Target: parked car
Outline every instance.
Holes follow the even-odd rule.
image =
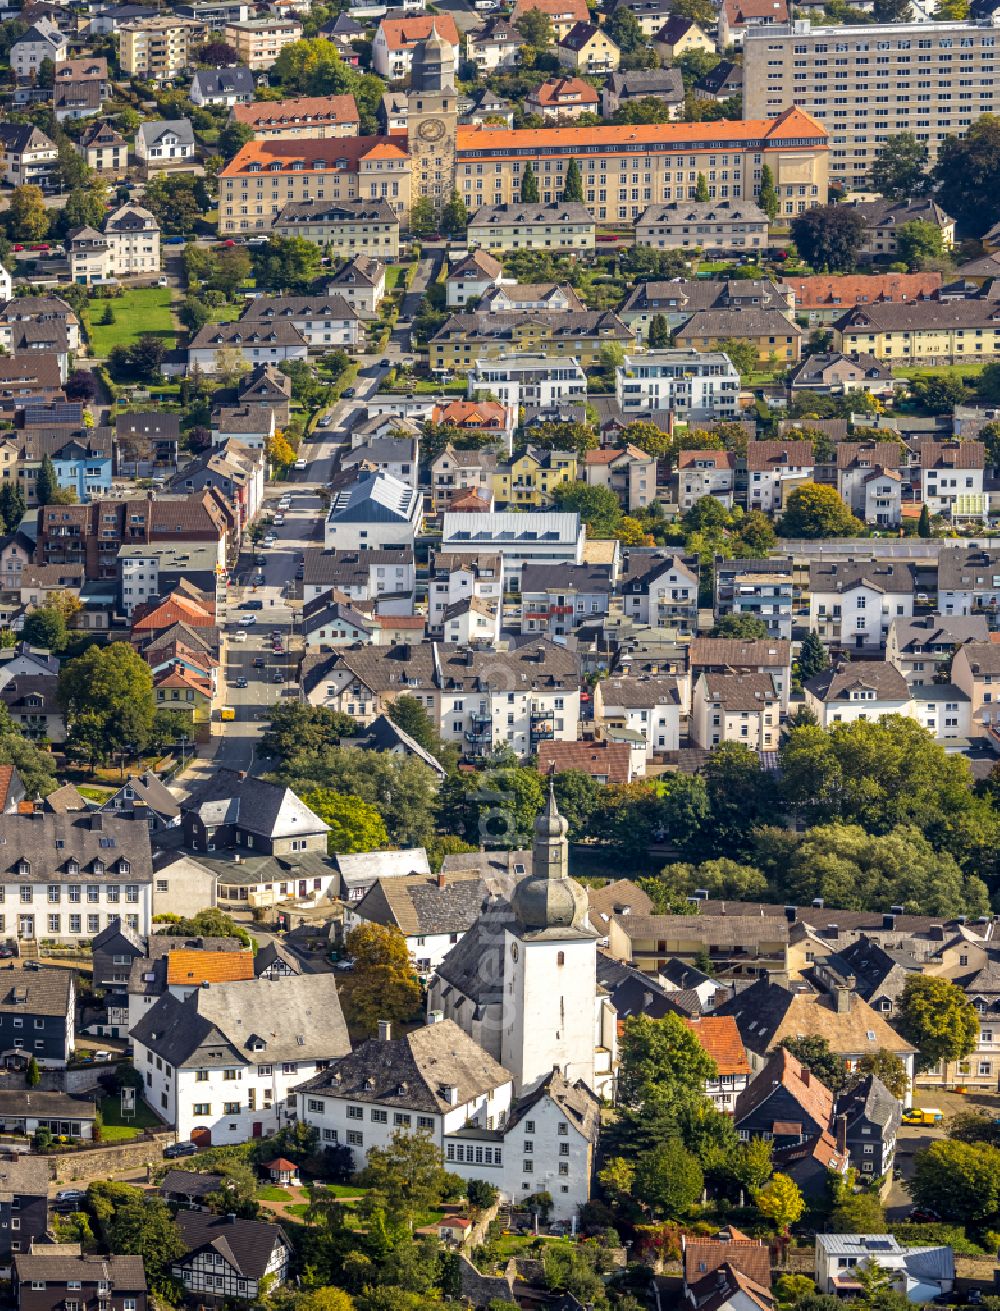
[[[198,1150],[197,1145],[190,1141],[185,1141],[170,1145],[163,1150],[163,1157],[166,1159],[172,1159],[189,1156],[197,1154]]]
[[[263,600],[250,600],[242,602],[239,608],[245,611],[261,611],[263,608]]]
[[[284,682],[284,675],[281,671],[277,670],[272,674],[272,683],[279,684]]]
[[[242,627],[248,627],[256,625],[256,617],[252,614],[239,617],[238,624]]]
[[[342,393],[342,399],[351,399],[355,397],[357,391],[352,387],[348,387]]]
[[[244,689],[248,687],[248,680],[245,676],[241,676],[235,680],[235,687],[237,688]]]
[[[331,414],[322,416],[318,422],[318,427],[323,428],[328,428],[332,425],[333,419]]]
[[[297,458],[294,464],[294,468],[297,470],[305,470],[307,467],[307,461],[303,458]]]
[[[259,656],[254,658],[253,663],[253,667],[256,669],[260,668],[264,668],[265,664],[265,660],[263,656]]]
[[[87,1194],[85,1190],[73,1188],[59,1190],[56,1194],[55,1200],[57,1204],[64,1205],[74,1205],[80,1203],[86,1200]]]

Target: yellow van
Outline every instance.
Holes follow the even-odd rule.
[[[225,722],[234,721],[236,717],[236,712],[234,708],[230,707],[222,707],[220,714],[220,719]]]

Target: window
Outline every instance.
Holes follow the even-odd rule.
[[[347,1118],[357,1120],[363,1119],[363,1108],[360,1106],[352,1105],[348,1105],[347,1110]]]
[[[240,1110],[240,1102],[224,1102],[224,1114],[231,1115],[238,1114]]]
[[[196,1116],[207,1116],[211,1115],[211,1103],[194,1103],[192,1107],[192,1114]]]
[[[346,1141],[349,1146],[363,1146],[363,1134],[355,1130],[348,1130],[346,1133]]]
[[[370,1118],[372,1122],[379,1123],[387,1123],[387,1111],[379,1108],[372,1108],[370,1112]]]
[[[401,1127],[410,1127],[412,1122],[412,1117],[410,1114],[398,1112],[394,1114],[394,1125]]]

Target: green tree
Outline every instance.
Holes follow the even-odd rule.
[[[924,220],[913,220],[900,226],[896,234],[898,259],[907,265],[911,272],[926,268],[944,256],[943,233],[937,224]]]
[[[526,162],[522,175],[520,199],[524,203],[538,203],[540,196],[538,183],[530,160]],[[540,11],[530,10],[522,17],[526,18],[530,15]]]
[[[62,213],[63,220],[67,231],[84,226],[100,229],[106,216],[107,189],[101,182],[84,188],[77,188],[68,195]]]
[[[981,1143],[973,1144],[951,1140],[939,1140],[916,1154],[910,1186],[911,1196],[918,1205],[933,1209],[955,1224],[973,1226],[978,1229],[993,1225],[1000,1209],[1000,1150]]]
[[[172,1302],[178,1294],[170,1275],[171,1265],[186,1249],[169,1208],[162,1199],[126,1184],[101,1181],[90,1185],[88,1189],[88,1207],[95,1221],[103,1244],[112,1251],[142,1253],[145,1272],[151,1288],[160,1296]]]
[[[913,21],[913,12],[910,0],[875,0],[873,8],[873,16],[876,23],[908,23]]]
[[[590,774],[577,770],[566,770],[555,775],[553,786],[559,810],[568,823],[570,841],[579,840],[586,836],[588,823],[599,803],[602,785],[598,784]]]
[[[322,251],[315,243],[299,237],[282,238],[272,236],[266,247],[255,247],[252,257],[253,270],[258,284],[281,290],[306,292],[320,275],[322,268]]]
[[[41,1081],[41,1072],[36,1058],[33,1054],[29,1060],[26,1070],[25,1078],[28,1088],[37,1088]]]
[[[804,684],[821,673],[829,667],[830,659],[826,646],[816,632],[810,631],[802,641],[796,663],[799,680]]]
[[[901,200],[922,194],[927,190],[928,180],[925,171],[928,159],[928,147],[911,133],[901,133],[888,138],[875,160],[872,171],[872,187],[888,199]],[[884,0],[889,3],[901,3],[908,6],[910,0]]]
[[[146,184],[143,203],[155,216],[167,235],[186,235],[191,234],[212,204],[205,180],[188,175],[158,173]]]
[[[630,98],[613,113],[611,120],[614,124],[625,125],[646,125],[664,123],[671,120],[671,106],[654,96]],[[632,11],[622,6],[617,12],[622,15],[634,19]]]
[[[876,1052],[867,1054],[860,1059],[856,1067],[861,1076],[873,1075],[880,1079],[893,1096],[900,1100],[904,1098],[908,1088],[908,1080],[903,1062],[897,1054],[884,1048],[879,1048]]]
[[[963,230],[975,236],[981,236],[993,221],[992,210],[994,199],[1000,192],[1000,118],[992,114],[981,115],[962,135],[948,136],[942,141],[932,175],[938,194],[947,201],[947,209]]]
[[[979,1028],[977,1012],[962,990],[946,978],[921,975],[909,975],[899,1002],[899,1008],[895,1022],[900,1034],[918,1049],[920,1067],[926,1070],[935,1068],[939,1063],[959,1061],[971,1054],[978,1042]]]
[[[24,516],[26,508],[24,495],[19,486],[9,481],[5,481],[0,488],[0,518],[7,533],[12,533],[16,530]]]
[[[375,1034],[380,1019],[395,1023],[411,1019],[420,1004],[421,994],[420,987],[414,975],[405,938],[397,928],[373,923],[361,923],[348,933],[346,943],[347,951],[354,962],[353,985],[347,1007],[350,1020],[362,1033]]]
[[[212,321],[212,309],[202,300],[196,296],[189,294],[185,298],[177,312],[181,322],[188,330],[193,338],[204,326]]]
[[[0,710],[0,764],[14,765],[24,784],[28,797],[44,797],[55,788],[54,761],[51,755],[26,738],[5,705]]]
[[[115,643],[105,647],[91,647],[80,656],[64,664],[59,674],[58,695],[67,717],[71,744],[90,760],[106,760],[111,753],[126,750],[140,751],[149,738],[155,710],[150,667],[128,643]]]
[[[39,187],[31,184],[25,184],[14,188],[11,194],[7,217],[8,234],[12,239],[25,242],[38,242],[44,239],[49,232],[50,218],[49,212],[44,203],[43,193]]]
[[[779,212],[780,202],[773,173],[769,166],[765,164],[762,168],[758,201],[759,206],[767,215],[773,223]]]
[[[779,1045],[787,1050],[807,1068],[811,1074],[836,1095],[845,1089],[848,1082],[848,1073],[842,1058],[831,1051],[828,1040],[818,1035],[808,1035],[800,1037],[783,1039]]]
[[[708,203],[710,199],[710,193],[707,179],[704,174],[698,173],[695,191],[695,200],[702,203]]]
[[[232,247],[219,252],[214,269],[208,283],[211,289],[220,291],[230,299],[246,283],[252,273],[252,261],[247,251],[240,247]]]
[[[625,6],[617,6],[605,24],[605,31],[623,55],[629,55],[649,44],[639,21],[634,12]]]
[[[662,1143],[639,1155],[635,1163],[634,1195],[638,1201],[658,1214],[674,1220],[684,1217],[698,1201],[704,1188],[704,1174],[696,1156],[687,1150],[679,1140],[673,1139]]]
[[[575,159],[571,157],[566,168],[562,197],[564,203],[583,202],[583,179],[579,165]]]
[[[648,342],[651,350],[665,349],[669,347],[671,335],[668,321],[665,315],[657,314],[651,319],[648,336]]]
[[[410,211],[410,230],[416,236],[420,237],[429,236],[437,230],[437,215],[432,201],[427,196],[420,196],[414,201]]]
[[[805,1202],[801,1192],[796,1184],[789,1176],[779,1172],[755,1195],[754,1202],[762,1216],[773,1223],[779,1234],[787,1235],[791,1226],[800,1219],[805,1209]]]
[[[441,218],[441,229],[444,234],[450,236],[458,236],[465,233],[468,225],[469,216],[466,204],[459,190],[454,188],[448,202],[445,206]]]
[[[22,630],[24,640],[34,646],[46,649],[57,655],[67,646],[68,632],[66,618],[63,612],[54,606],[44,605],[30,612],[25,618]]]
[[[622,513],[618,497],[610,488],[579,482],[567,482],[556,487],[552,492],[553,505],[561,511],[578,513],[588,528],[588,535],[597,538],[608,538],[614,536],[620,524]]]
[[[46,453],[42,458],[36,479],[35,485],[37,504],[43,506],[51,504],[58,487],[57,474],[51,456]]]
[[[856,1193],[848,1189],[844,1189],[839,1192],[830,1214],[830,1231],[834,1233],[886,1233],[886,1218],[877,1194],[865,1192]]]
[[[743,378],[751,374],[760,368],[757,349],[752,342],[746,339],[726,339],[720,343],[720,349],[728,355],[733,365]]]
[[[927,504],[922,504],[918,524],[918,536],[921,538],[930,538],[932,534],[931,522],[929,510]]]
[[[544,50],[551,45],[553,38],[552,24],[549,15],[542,10],[532,8],[525,11],[518,19],[516,25],[517,29],[526,42],[536,50]]]
[[[908,383],[911,395],[918,405],[929,413],[940,414],[950,413],[956,405],[963,404],[969,399],[970,391],[960,376],[922,374],[912,377]]]
[[[302,1294],[295,1300],[294,1311],[354,1311],[354,1302],[350,1295],[342,1289],[334,1286],[325,1286],[313,1289]]]
[[[640,1014],[626,1019],[620,1047],[620,1071],[618,1097],[618,1117],[610,1132],[611,1148],[630,1160],[678,1132],[678,1117],[684,1108],[698,1105],[704,1101],[704,1081],[717,1076],[717,1065],[701,1045],[697,1037],[678,1016],[668,1015],[658,1021]]]
[[[864,525],[853,516],[833,487],[806,481],[798,486],[789,494],[780,525],[782,537],[812,539],[830,537],[859,536],[864,533]]]
[[[334,855],[385,850],[389,845],[388,834],[379,811],[358,797],[334,792],[329,789],[316,789],[305,794],[302,799],[311,810],[329,825],[330,830],[327,838],[329,854]]]
[[[407,1224],[439,1202],[448,1185],[448,1176],[442,1164],[441,1153],[427,1133],[396,1132],[387,1147],[369,1147],[364,1170],[359,1173],[358,1182],[363,1187],[371,1190],[376,1196],[365,1199],[369,1209],[379,1207],[397,1223]]]
[[[254,132],[250,125],[231,118],[221,130],[218,137],[217,146],[218,151],[226,161],[232,160],[244,146],[254,139]]]
[[[750,640],[765,640],[769,634],[766,623],[757,616],[750,613],[734,613],[723,615],[710,632],[710,636],[717,637]]]
[[[791,224],[792,235],[799,253],[806,262],[821,270],[842,271],[853,269],[865,237],[865,222],[861,215],[853,208],[837,205],[825,205],[814,207],[793,218]]]

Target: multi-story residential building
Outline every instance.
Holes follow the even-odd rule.
[[[813,477],[814,459],[811,441],[762,440],[749,442],[746,456],[747,478],[747,508],[780,516],[791,492]]]
[[[353,348],[358,345],[361,333],[359,314],[339,293],[319,297],[290,296],[260,297],[250,301],[239,322],[246,330],[258,330],[275,325],[291,324],[302,336],[312,351],[323,352],[339,348]]]
[[[405,146],[394,139],[374,137],[355,137],[320,140],[265,140],[248,143],[220,173],[220,234],[269,231],[275,219],[290,204],[318,199],[333,202],[384,199],[404,222],[409,212],[411,195],[411,162]]]
[[[446,283],[446,303],[449,308],[461,308],[471,301],[479,301],[485,293],[500,286],[503,279],[503,267],[501,261],[484,249],[475,249],[449,267]]]
[[[604,565],[529,565],[522,570],[521,585],[521,632],[525,633],[561,636],[571,632],[583,622],[608,613],[612,584],[611,569]]]
[[[375,316],[386,293],[386,275],[387,259],[363,253],[352,255],[335,271],[326,288],[328,294],[342,297],[353,309],[368,315]],[[388,224],[385,235],[386,242],[390,242],[389,215],[384,215]],[[398,220],[395,225],[398,234]]]
[[[958,135],[981,115],[997,110],[1000,85],[992,75],[995,49],[993,27],[970,22],[939,22],[928,28],[919,22],[867,25],[863,34],[847,26],[811,26],[807,19],[788,24],[749,30],[744,45],[745,77],[743,111],[748,118],[766,118],[793,103],[822,123],[830,134],[830,178],[844,181],[852,189],[866,190],[881,139],[892,133],[912,132],[927,146],[932,163],[947,136]],[[929,79],[943,84],[924,90],[919,82]],[[831,55],[843,62],[830,67]]]
[[[919,448],[921,499],[932,514],[943,514],[953,519],[986,519],[987,507],[984,491],[985,446],[979,441],[956,441],[952,442],[921,442]]]
[[[525,100],[525,110],[540,117],[547,123],[571,123],[583,113],[597,113],[599,101],[597,93],[591,85],[579,77],[560,77],[547,80],[534,89]],[[577,26],[590,27],[590,23]]]
[[[2,168],[4,181],[15,187],[27,184],[40,186],[43,190],[48,189],[52,182],[53,172],[58,156],[57,146],[44,132],[30,124],[0,123],[0,149],[2,153]]]
[[[788,966],[789,928],[787,921],[775,916],[728,914],[724,916],[692,915],[642,915],[632,913],[612,916],[609,925],[609,955],[655,977],[672,959],[694,966],[707,954],[712,962],[713,976],[717,978],[767,978],[771,973],[786,974]]]
[[[787,23],[789,15],[787,0],[724,0],[720,10],[718,43],[719,49],[725,50],[732,46],[742,46],[748,32],[769,28],[773,25]]]
[[[616,400],[627,418],[668,409],[689,422],[736,417],[740,388],[740,375],[723,352],[702,353],[694,349],[654,351],[641,355],[627,355],[615,372]]]
[[[431,370],[449,372],[466,368],[485,359],[501,359],[521,351],[566,356],[586,366],[597,363],[601,350],[611,342],[621,346],[632,346],[632,334],[610,308],[575,312],[537,313],[530,311],[484,311],[458,313],[446,320],[427,344]]]
[[[691,643],[689,657],[690,683],[695,684],[701,673],[720,674],[747,673],[771,678],[779,699],[782,712],[787,711],[791,687],[791,644],[789,640],[773,639],[744,639],[697,637]]]
[[[994,643],[973,641],[965,644],[957,651],[952,661],[951,676],[953,683],[969,698],[970,710],[971,736],[979,738],[985,737],[1000,745],[1000,646]]]
[[[780,285],[792,295],[795,315],[805,318],[810,326],[817,324],[831,324],[852,306],[887,303],[907,303],[932,297],[940,290],[943,279],[939,270],[909,273],[886,273],[862,275],[818,275],[783,279]]]
[[[475,600],[495,609],[502,607],[503,581],[500,556],[496,554],[435,556],[431,566],[428,588],[428,626],[435,634],[443,630],[445,613],[459,602]]]
[[[729,339],[746,340],[755,346],[759,363],[773,367],[778,363],[794,364],[800,359],[802,330],[779,310],[753,310],[742,308],[724,308],[696,312],[674,332],[674,339],[678,347],[707,351],[723,349]]]
[[[469,491],[490,495],[497,464],[496,453],[485,449],[457,450],[449,445],[431,463],[431,478],[432,508],[436,513],[446,510],[457,493]]]
[[[742,201],[717,201],[677,200],[667,203],[649,205],[636,222],[636,243],[662,249],[699,248],[707,254],[737,254],[766,249],[768,244],[769,222],[767,214],[752,200]]]
[[[947,615],[933,614],[911,619],[893,619],[889,627],[886,646],[886,658],[904,677],[911,688],[937,684],[939,674],[947,672],[958,648],[969,642],[984,643],[990,641],[986,615]]]
[[[614,492],[627,513],[632,514],[647,507],[656,499],[656,460],[630,443],[620,448],[604,448],[585,452],[584,459],[583,476],[588,485],[606,487]]]
[[[488,20],[480,31],[469,31],[466,37],[466,57],[477,66],[478,73],[483,74],[501,68],[505,69],[516,67],[520,62],[520,54],[524,39],[506,16],[498,16]]]
[[[284,48],[302,37],[302,25],[294,18],[278,18],[270,16],[263,18],[253,18],[243,22],[226,23],[222,38],[236,50],[240,64],[253,71],[263,71],[271,68]]]
[[[790,316],[794,305],[792,294],[768,279],[729,280],[722,282],[677,279],[668,281],[650,281],[637,284],[630,292],[620,308],[618,317],[635,331],[639,341],[648,340],[652,322],[659,317],[665,320],[669,330],[683,326],[696,312],[721,309],[760,310],[778,310]]]
[[[116,918],[143,935],[149,933],[151,920],[152,870],[148,824],[97,814],[37,814],[0,816],[0,832],[6,848],[0,878],[6,912],[0,915],[0,932],[24,940],[43,938],[81,942],[92,938]]]
[[[620,586],[625,616],[638,624],[660,629],[668,628],[684,636],[697,632],[698,595],[700,564],[698,556],[686,556],[661,548],[631,548],[623,554]]]
[[[913,567],[907,564],[852,562],[812,562],[809,568],[809,628],[829,644],[844,649],[880,648],[885,646],[890,624],[894,618],[912,618],[915,594],[915,579]]]
[[[428,975],[473,925],[481,912],[483,899],[488,893],[487,885],[477,870],[449,872],[435,875],[417,874],[379,878],[360,900],[351,902],[345,909],[344,927],[347,934],[361,923],[378,924],[396,929],[404,936],[412,962],[422,976]]]
[[[516,0],[511,15],[511,20],[516,26],[520,18],[528,11],[541,11],[549,17],[555,39],[560,40],[579,22],[587,22],[589,15],[584,0]]]
[[[932,197],[912,197],[902,200],[883,199],[851,202],[852,206],[865,220],[866,232],[860,256],[896,258],[898,249],[897,240],[899,229],[908,222],[918,221],[931,223],[941,231],[943,246],[949,250],[955,243],[955,222]]]
[[[274,220],[272,232],[281,237],[301,237],[331,250],[334,255],[375,257],[390,262],[398,258],[400,223],[397,213],[387,201],[355,199],[338,201],[310,200],[289,203],[282,208]]]
[[[192,50],[205,33],[203,25],[195,20],[165,13],[119,25],[119,59],[122,71],[130,76],[146,80],[160,82],[172,79],[184,71],[192,62]]]
[[[834,347],[844,353],[868,353],[879,359],[908,365],[925,364],[932,365],[961,363],[968,360],[993,358],[1000,342],[1000,315],[993,301],[980,297],[966,299],[938,301],[934,300],[857,306],[834,323]]]
[[[351,1049],[333,975],[305,975],[200,986],[183,1002],[169,993],[147,1010],[132,1031],[135,1069],[144,1077],[144,1097],[179,1136],[203,1145],[237,1143],[274,1132],[294,1102],[293,1089]]]
[[[528,446],[523,452],[498,465],[492,481],[492,488],[497,501],[506,508],[519,506],[535,509],[551,506],[555,489],[565,483],[575,481],[577,474],[577,456],[575,451],[558,451]]]
[[[471,213],[484,205],[494,207],[519,201],[521,172],[529,160],[540,183],[541,201],[558,204],[564,189],[564,175],[570,159],[575,159],[582,170],[584,203],[595,220],[636,220],[653,202],[694,199],[698,173],[705,174],[711,200],[756,200],[764,153],[776,180],[782,214],[794,215],[826,198],[828,134],[813,118],[794,107],[773,118],[761,114],[756,121],[735,123],[657,124],[638,127],[614,126],[504,130],[493,127],[458,127],[455,180]],[[637,158],[650,159],[649,178],[630,167]],[[557,248],[559,232],[550,233],[551,249]]]
[[[357,136],[359,131],[359,115],[353,95],[334,95],[317,97],[305,97],[279,101],[258,101],[234,106],[232,119],[250,127],[256,139],[285,139],[308,138],[312,140],[336,137]]]
[[[683,112],[684,98],[684,89],[679,67],[671,66],[650,70],[632,70],[612,73],[603,88],[601,104],[603,116],[608,119],[622,106],[641,99],[655,99],[668,106],[671,119],[681,118]],[[689,21],[676,16],[678,23]]]
[[[379,614],[412,615],[415,584],[415,569],[412,549],[395,546],[385,550],[328,550],[309,548],[305,553],[303,588],[303,600],[307,603],[336,589],[354,601],[375,603]]]
[[[717,1076],[705,1080],[705,1093],[719,1111],[731,1115],[738,1097],[747,1086],[750,1078],[750,1066],[743,1049],[738,1030],[730,1017],[698,1016],[685,1020],[686,1025],[697,1037],[702,1047],[717,1064]]]
[[[460,37],[453,17],[448,13],[433,15],[414,15],[397,18],[386,17],[381,20],[372,43],[372,68],[375,73],[389,81],[401,81],[411,74],[413,50],[433,34],[450,46],[453,63],[458,64]]]
[[[147,1286],[142,1257],[137,1255],[111,1255],[68,1253],[47,1254],[44,1244],[36,1250],[16,1252],[13,1257],[13,1287],[19,1311],[59,1311],[73,1301],[80,1311],[147,1311]]]
[[[645,762],[679,749],[682,692],[674,676],[638,677],[600,679],[594,688],[594,718],[602,740],[628,743],[632,759],[633,773],[640,775],[645,772]]]
[[[791,1142],[802,1142],[828,1133],[833,1126],[834,1097],[829,1088],[823,1083],[786,1048],[778,1048],[771,1055],[758,1075],[736,1101],[733,1113],[733,1125],[742,1141],[763,1139],[784,1147]],[[742,1045],[737,1029],[737,1041]],[[732,1021],[732,1016],[721,1017]]]
[[[595,247],[596,226],[591,212],[582,204],[552,200],[547,193],[541,204],[531,204],[515,200],[488,205],[482,204],[483,195],[475,195],[474,202],[478,207],[469,222],[468,241],[489,250],[504,251],[534,249],[573,251],[592,251]]]
[[[843,1117],[843,1132],[853,1167],[857,1170],[859,1178],[891,1178],[895,1157],[897,1135],[901,1124],[902,1108],[899,1101],[875,1074],[868,1074],[850,1090],[841,1094],[836,1103],[836,1118]]]
[[[899,471],[902,464],[903,448],[898,442],[867,442],[839,442],[836,448],[837,491],[847,507],[863,522],[889,527],[897,527],[901,519],[902,479]]]
[[[0,1043],[5,1054],[13,1054],[14,1063],[23,1067],[33,1057],[42,1069],[64,1069],[71,1059],[75,1049],[75,977],[73,973],[53,967],[31,969],[13,966],[4,970],[0,982]]]
[[[966,616],[985,614],[991,626],[995,628],[1000,614],[1000,551],[976,546],[942,546],[938,559],[937,596],[937,611],[944,616]]]
[[[128,143],[113,125],[105,121],[97,120],[86,127],[78,143],[78,148],[89,167],[103,176],[122,177],[126,171],[128,166]]]
[[[10,1275],[12,1268],[12,1256],[17,1253],[31,1251],[34,1244],[43,1244],[48,1227],[48,1181],[47,1162],[42,1156],[24,1155],[5,1160],[0,1167],[0,1182],[3,1188],[3,1197],[0,1201],[0,1267]],[[8,1095],[28,1103],[32,1095],[28,1090],[18,1091],[12,1089]],[[7,1129],[6,1107],[0,1107],[0,1121]],[[36,1108],[29,1105],[19,1109],[24,1117]],[[78,1110],[87,1104],[77,1102],[72,1109]],[[27,1127],[18,1125],[13,1131],[25,1131]],[[46,1094],[67,1101],[61,1094]]]
[[[678,455],[677,478],[677,501],[679,508],[686,511],[706,496],[711,496],[727,508],[732,508],[734,500],[736,456],[729,451],[706,450],[682,450]]]
[[[806,705],[815,715],[821,726],[828,728],[835,724],[862,721],[877,722],[884,715],[911,715],[911,695],[905,679],[894,666],[885,661],[862,660],[831,667],[805,684]]]
[[[774,750],[778,744],[781,713],[781,697],[772,674],[750,673],[714,673],[702,672],[694,683],[691,697],[690,734],[695,745],[708,749],[725,742],[743,742],[756,751]]]
[[[272,364],[277,365],[285,361],[308,359],[309,345],[305,337],[293,323],[286,320],[272,322],[256,321],[245,323],[206,324],[191,341],[188,350],[188,361],[192,368],[196,366],[204,373],[214,373],[227,366],[227,360],[234,354],[250,365]]]
[[[565,36],[558,41],[555,52],[560,65],[590,76],[601,76],[617,69],[620,61],[620,50],[607,33],[593,21],[577,22]]]
[[[221,1298],[229,1303],[256,1302],[263,1288],[277,1288],[285,1283],[292,1253],[291,1245],[278,1225],[239,1218],[231,1213],[222,1215],[198,1206],[179,1210],[174,1221],[187,1248],[186,1254],[172,1260],[171,1273],[190,1298],[209,1303]]]
[[[10,66],[18,80],[34,82],[37,77],[42,63],[47,60],[55,64],[63,63],[66,59],[68,47],[68,38],[49,17],[41,16],[14,42],[10,50]]]
[[[88,284],[98,279],[118,279],[159,273],[161,266],[161,228],[151,211],[130,202],[107,215],[103,232],[99,234],[88,228],[83,228],[70,235],[67,241],[71,275],[74,282]]]
[[[891,367],[868,354],[845,355],[839,352],[818,352],[805,358],[789,377],[789,389],[793,396],[796,391],[813,391],[821,394],[842,395],[854,392],[865,392],[877,397],[892,397],[896,386]]]
[[[521,407],[544,411],[553,410],[568,402],[585,400],[587,390],[586,375],[578,358],[564,359],[551,356],[521,354],[514,352],[500,360],[477,358],[468,372],[468,395],[473,398],[481,391],[491,392],[502,403],[516,411]]]
[[[582,563],[587,530],[577,513],[559,513],[548,511],[476,513],[446,512],[443,518],[442,537],[439,554],[499,553],[502,559],[505,584],[516,590],[519,585],[522,567],[529,563]]]
[[[199,105],[219,105],[231,108],[252,101],[255,94],[255,85],[252,73],[248,68],[239,66],[230,68],[202,69],[195,71],[190,92],[192,103]]]
[[[760,619],[767,625],[769,637],[785,640],[791,639],[794,592],[791,561],[778,559],[742,560],[727,560],[717,557],[715,563],[715,615],[718,620],[728,614],[749,614]]]
[[[147,171],[163,168],[171,168],[191,163],[195,157],[195,147],[193,127],[188,119],[169,121],[152,121],[141,124],[135,139],[135,157],[146,166]]]

